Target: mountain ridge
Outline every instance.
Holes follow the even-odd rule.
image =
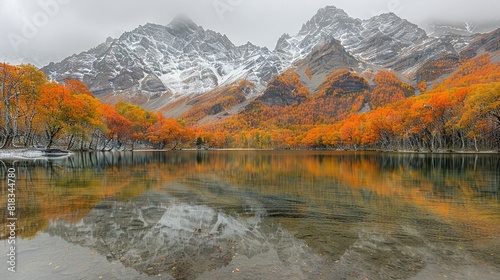
[[[284,34],[278,39],[274,50],[255,45],[250,42],[237,47],[226,35],[210,30],[206,30],[184,15],[178,15],[167,25],[148,23],[126,32],[116,39],[110,38],[94,48],[69,57],[57,63],[51,63],[41,69],[49,76],[58,82],[72,77],[85,83],[96,96],[109,103],[120,101],[132,102],[149,109],[158,110],[179,99],[206,94],[216,89],[228,86],[238,81],[245,80],[255,85],[256,91],[246,98],[255,98],[266,90],[269,81],[290,68],[296,69],[302,81],[311,90],[338,67],[334,66],[330,69],[318,62],[316,66],[324,69],[319,71],[309,64],[321,48],[321,55],[330,54],[330,59],[319,60],[331,65],[346,66],[356,72],[376,72],[382,69],[390,70],[408,78],[416,84],[420,77],[440,78],[435,73],[423,75],[431,72],[429,61],[436,61],[449,55],[459,57],[465,50],[470,57],[484,52],[486,48],[475,40],[484,35],[449,35],[438,37],[429,36],[424,29],[392,13],[381,14],[365,20],[352,18],[343,10],[330,5],[321,9],[294,35]],[[308,83],[306,77],[310,70],[321,72],[314,82]],[[489,48],[498,40],[499,34],[492,33]],[[476,46],[470,46],[474,41]]]

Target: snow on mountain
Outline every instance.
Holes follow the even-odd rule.
[[[359,62],[351,61],[348,65],[371,65],[375,68],[386,68],[411,76],[427,61],[437,59],[446,55],[457,55],[468,46],[474,36],[445,35],[440,37],[429,37],[423,29],[392,13],[383,14],[364,20],[351,18],[344,10],[329,6],[319,10],[309,21],[305,23],[296,35],[285,34],[279,38],[273,51],[263,47],[256,46],[249,42],[241,46],[235,46],[226,36],[211,30],[205,30],[185,16],[178,16],[167,26],[147,24],[125,33],[117,39],[110,39],[93,49],[69,57],[58,63],[52,63],[41,69],[58,82],[68,78],[75,78],[84,82],[97,96],[114,95],[143,95],[142,105],[161,96],[169,96],[168,101],[156,102],[164,104],[188,95],[205,93],[243,79],[254,83],[260,92],[264,90],[269,80],[320,48],[321,54],[338,53],[338,44],[331,44],[326,46],[336,49],[330,52],[322,45],[337,39],[348,54],[327,56],[330,65],[338,65],[330,60],[335,57],[346,59],[347,55],[351,56]]]
[[[388,68],[406,75],[412,75],[426,62],[433,59],[437,59],[449,54],[458,55],[458,53],[449,40],[438,38],[428,38],[420,44],[416,44],[405,49],[404,48],[395,61],[387,65]]]
[[[393,61],[400,55],[405,48],[411,47],[421,42],[427,38],[426,32],[418,27],[418,26],[400,18],[392,13],[376,16],[368,20],[363,21],[362,25],[363,29],[361,33],[362,41],[350,50],[358,57],[366,61],[379,65],[384,65]]]
[[[276,51],[291,59],[302,58],[313,50],[319,42],[324,41],[325,36],[331,36],[340,41],[343,46],[353,55],[359,60],[379,66],[385,66],[396,62],[400,56],[409,48],[422,44],[428,38],[426,32],[417,26],[403,19],[392,13],[382,14],[371,18],[367,20],[360,20],[349,17],[343,10],[330,6],[319,10],[315,16],[305,24],[296,36],[283,35],[277,43]]]
[[[313,18],[303,25],[301,29],[297,35],[293,37],[287,34],[283,35],[278,41],[275,50],[279,54],[289,60],[295,60],[303,58],[311,52],[315,48],[317,44],[324,41],[328,37],[332,37],[340,41],[347,49],[351,46],[359,44],[362,40],[361,34],[361,21],[349,17],[346,12],[333,6],[329,6],[319,10]]]
[[[264,87],[266,81],[280,72],[282,68],[279,60],[275,59],[268,49],[255,46],[250,43],[237,47],[225,36],[210,30],[205,30],[186,17],[179,16],[166,26],[147,24],[125,33],[117,39],[109,39],[104,43],[95,48],[68,58],[59,63],[52,63],[42,69],[52,78],[59,81],[70,78],[75,78],[81,80],[88,85],[91,91],[98,95],[122,91],[138,91],[151,93],[166,92],[181,95],[206,92],[219,86],[228,84],[240,79],[246,79]]]

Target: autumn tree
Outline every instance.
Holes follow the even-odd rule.
[[[426,81],[422,81],[418,84],[418,88],[421,93],[423,93],[427,90],[427,86],[428,86]]]
[[[91,131],[95,128],[102,127],[100,106],[100,102],[91,95],[83,94],[76,94],[72,95],[70,91],[63,85],[53,82],[47,84],[42,87],[41,92],[40,99],[37,105],[37,111],[40,113],[39,120],[44,129],[47,143],[46,146],[51,147],[56,137],[63,132],[68,136],[68,149],[72,146],[75,137],[82,141],[81,149],[87,133]]]
[[[488,138],[494,141],[497,149],[500,149],[500,83],[494,83],[490,84],[473,87],[473,93],[466,98],[464,105],[467,109],[461,117],[458,124],[460,128],[462,128],[468,131],[466,136],[474,141],[474,147],[477,151],[479,150],[477,142],[479,138]]]
[[[107,139],[103,147],[104,150],[112,140],[114,141],[119,148],[122,146],[124,141],[132,140],[133,129],[133,123],[129,120],[123,116],[118,113],[114,106],[103,104],[102,107],[103,117],[103,121],[106,126],[105,134]]]
[[[363,122],[362,116],[357,115],[352,117],[345,121],[340,130],[341,138],[343,144],[350,148],[354,150],[358,150],[362,143],[362,139],[363,131],[362,120]]]
[[[78,80],[72,79],[68,79],[64,81],[64,85],[67,90],[73,95],[85,95],[89,96],[94,97],[93,95],[87,87],[83,83]]]
[[[89,141],[89,145],[88,148],[91,149],[97,135],[98,131],[105,130],[105,126],[102,120],[102,114],[103,116],[102,107],[100,101],[91,94],[79,92],[72,95],[72,101],[75,106],[82,106],[76,111],[80,111],[78,120],[70,125],[68,133],[69,134],[68,149],[72,148],[75,138],[80,141],[80,149],[84,149],[84,143]]]
[[[19,95],[18,89],[20,86],[19,75],[20,69],[16,67],[11,66],[4,63],[2,69],[0,80],[1,86],[2,101],[1,105],[2,115],[2,134],[3,142],[2,147],[11,147],[13,146],[12,142],[15,134],[15,124],[17,121],[16,107],[15,101]]]
[[[376,86],[370,97],[370,104],[372,109],[375,109],[384,105],[394,103],[403,100],[407,97],[409,97],[414,94],[414,90],[412,86],[403,82],[401,82],[395,74],[387,71],[379,71],[375,76],[374,81],[376,84]]]
[[[74,111],[68,105],[71,101],[71,96],[67,90],[61,85],[53,82],[44,86],[41,91],[41,97],[37,106],[40,113],[41,124],[43,125],[47,141],[46,147],[51,147],[56,136],[65,126],[67,122],[76,122],[76,116],[72,114]]]
[[[324,141],[325,133],[325,126],[319,126],[310,130],[306,133],[305,133],[301,143],[307,147],[314,148],[325,148],[326,146]]]
[[[302,83],[299,76],[294,70],[289,70],[279,75],[270,81],[268,86],[264,92],[257,100],[262,101],[262,103],[270,106],[277,106],[282,107],[294,105],[297,105],[306,101],[310,98],[310,92]]]
[[[136,105],[129,104],[122,102],[118,102],[116,105],[116,109],[119,114],[123,116],[129,120],[133,123],[132,132],[132,137],[133,141],[138,141],[143,140],[147,138],[147,131],[157,120],[158,115],[152,112],[146,110]]]
[[[165,118],[159,111],[156,116],[156,122],[148,128],[147,133],[147,139],[154,143],[157,148],[162,149],[170,145],[172,150],[176,149],[178,145],[186,142],[192,140],[194,133],[179,122],[177,120]]]
[[[22,87],[21,94],[18,102],[20,121],[18,122],[19,132],[18,136],[19,138],[19,142],[25,146],[29,146],[33,145],[34,137],[36,136],[38,128],[36,118],[38,114],[37,109],[37,104],[40,98],[42,86],[49,82],[48,81],[45,74],[32,65],[20,65],[21,68],[24,74],[21,81]]]
[[[0,110],[2,117],[0,121],[1,133],[3,140],[2,147],[13,147],[16,139],[18,144],[26,146],[31,144],[35,133],[34,125],[36,113],[36,107],[40,94],[40,89],[47,81],[45,74],[31,65],[12,66],[4,64],[0,66],[0,88],[2,101],[0,104]]]
[[[368,145],[377,146],[384,148],[395,148],[397,145],[397,139],[401,134],[403,115],[398,111],[391,107],[383,107],[369,113],[366,117],[366,130],[363,136],[363,143]]]

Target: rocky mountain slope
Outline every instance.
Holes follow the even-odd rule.
[[[461,57],[470,58],[485,52],[498,52],[498,41],[500,37],[498,30],[485,35],[455,34],[446,33],[439,37],[431,37],[420,27],[391,13],[379,15],[366,20],[355,19],[336,7],[329,6],[319,10],[295,35],[285,34],[278,39],[275,49],[271,50],[248,43],[242,46],[236,46],[224,35],[199,26],[185,16],[179,16],[166,26],[147,24],[125,33],[117,39],[111,39],[88,51],[69,57],[58,63],[52,63],[43,68],[44,72],[57,81],[73,78],[83,81],[95,95],[110,103],[121,100],[138,104],[150,109],[158,110],[181,99],[187,100],[227,87],[236,82],[245,80],[255,85],[255,90],[245,98],[252,99],[263,93],[271,80],[288,69],[293,68],[309,91],[314,91],[330,73],[343,68],[359,73],[368,72],[374,73],[382,69],[390,70],[416,84],[422,80],[434,80],[456,68]],[[447,62],[443,68],[441,61]]]
[[[204,93],[217,87],[243,79],[254,82],[264,88],[265,82],[283,70],[278,61],[268,49],[255,46],[251,43],[241,46],[236,46],[225,36],[210,30],[205,30],[186,17],[179,16],[166,26],[151,24],[141,26],[130,32],[126,32],[118,39],[109,39],[104,43],[95,48],[68,58],[58,63],[52,63],[42,69],[50,76],[58,81],[73,78],[83,81],[93,93],[100,97],[105,98],[111,94],[116,95],[134,96],[145,92],[145,99],[135,102],[144,104],[160,96],[184,95]]]
[[[319,10],[315,16],[304,25],[297,35],[291,37],[285,34],[279,40],[275,51],[279,53],[283,53],[285,57],[292,58],[301,58],[311,52],[315,47],[324,37],[331,36],[340,41],[343,46],[356,57],[361,60],[382,66],[395,62],[402,53],[405,48],[411,47],[423,43],[427,36],[424,30],[413,24],[400,18],[392,13],[379,15],[367,20],[362,20],[351,18],[343,10],[330,6]]]

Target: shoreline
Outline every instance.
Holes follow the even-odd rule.
[[[349,150],[327,149],[263,149],[241,148],[211,149],[192,149],[167,150],[141,149],[121,151],[117,150],[105,151],[82,151],[85,152],[157,152],[180,152],[187,151],[191,152],[195,151],[202,152],[215,152],[219,151],[236,152],[320,152],[353,153],[369,153],[394,154],[441,155],[493,155],[500,154],[500,151],[491,150],[479,151],[437,151],[433,152],[427,151],[417,151],[403,150],[399,151],[381,150]],[[30,148],[10,148],[8,149],[0,149],[0,159],[49,159],[64,158],[76,153],[83,152],[81,151],[69,151],[60,149]]]
[[[202,152],[205,151],[207,152],[214,151],[271,151],[310,152],[314,151],[323,152],[331,152],[362,153],[366,152],[383,153],[406,154],[500,154],[500,151],[491,150],[479,151],[437,151],[433,152],[427,151],[417,151],[403,150],[399,151],[375,150],[349,150],[327,149],[264,149],[242,148],[234,148],[212,149],[203,149],[187,148],[185,149],[180,149],[174,150],[166,149],[162,150],[150,149],[140,149],[121,151],[117,150],[107,151],[101,151],[104,152],[167,152],[198,151]],[[92,152],[102,152],[100,151],[89,151]]]
[[[356,150],[334,149],[270,149],[238,148],[207,149],[185,148],[187,149],[171,150],[166,150],[144,149],[130,150],[136,152],[155,152],[162,151],[166,152],[171,151],[175,152],[176,151],[296,151],[300,152],[305,151],[337,152],[347,152],[351,153],[360,152],[393,153],[398,154],[500,154],[500,151],[492,150],[475,151],[471,150],[459,151],[460,150],[444,151],[433,151],[435,152],[427,151],[398,150]]]

